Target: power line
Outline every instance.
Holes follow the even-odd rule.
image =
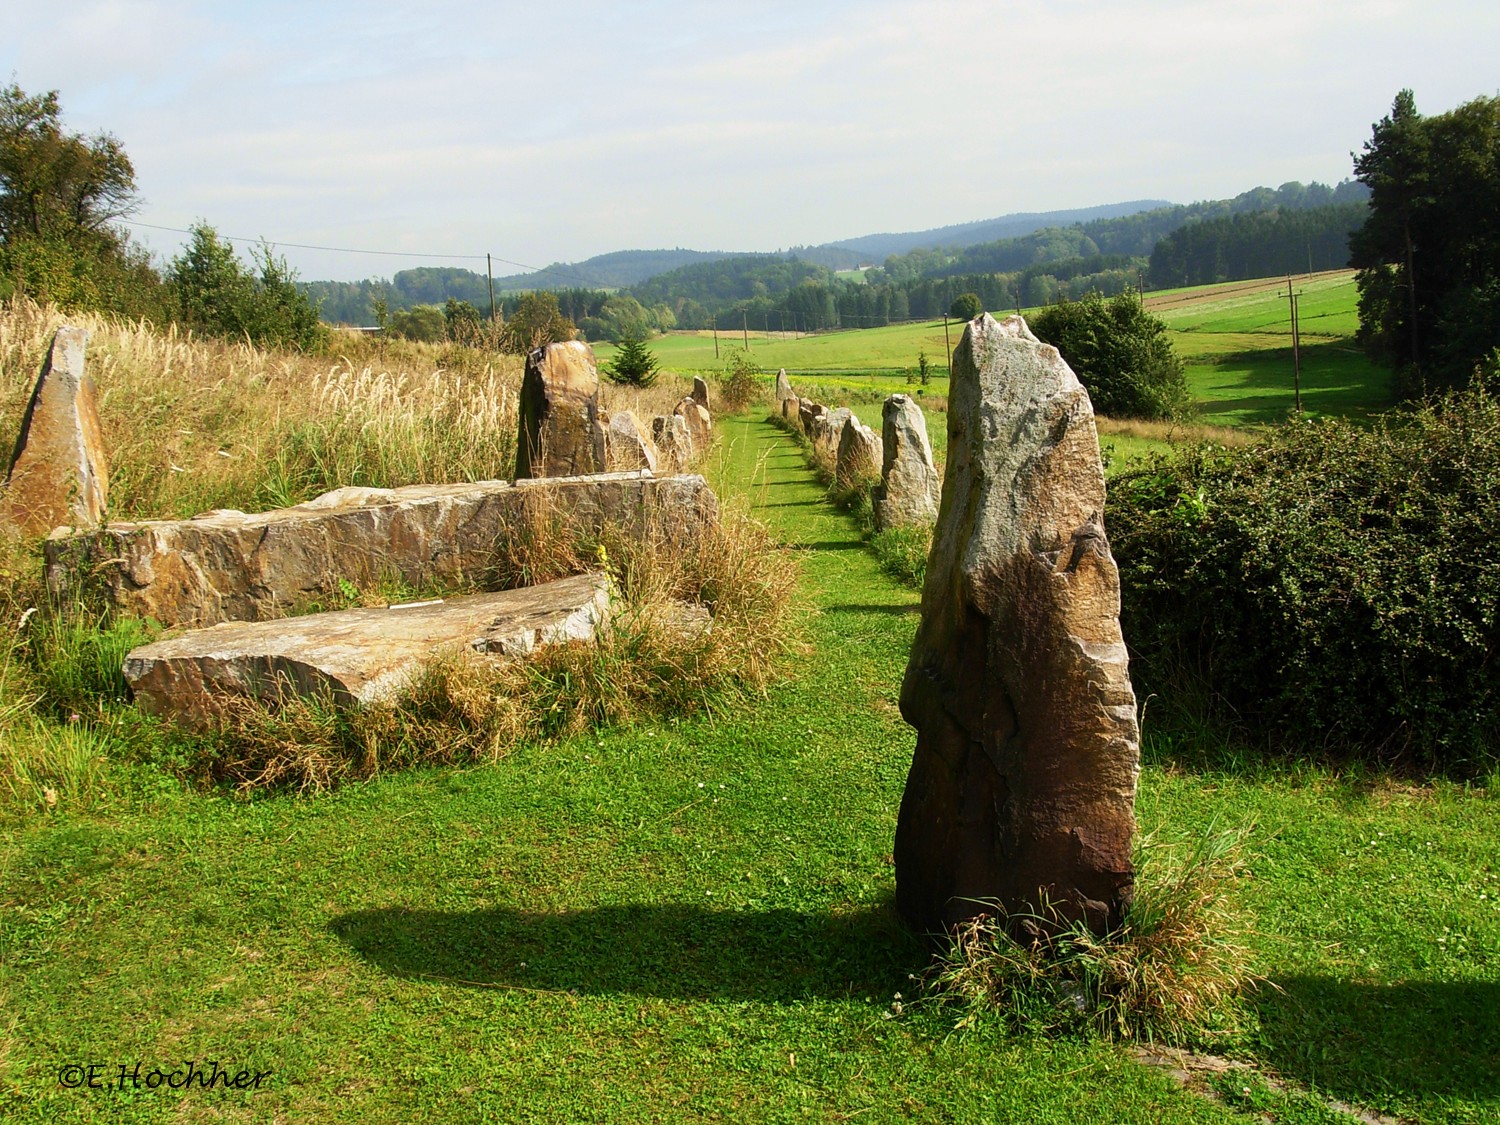
[[[271,246],[328,252],[429,259],[435,258],[455,260],[485,260],[493,257],[494,261],[537,273],[545,273],[575,280],[588,287],[598,287],[584,277],[551,267],[540,267],[503,258],[497,255],[408,252],[348,248],[287,242],[278,240],[225,235],[220,234],[225,241],[253,244],[264,242]],[[183,234],[193,234],[192,230],[125,219],[119,221],[132,226]]]

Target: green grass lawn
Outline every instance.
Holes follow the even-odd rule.
[[[180,790],[149,770],[110,767],[114,795],[44,815],[5,811],[0,852],[0,1116],[9,1121],[760,1121],[1164,1123],[1264,1121],[1259,1084],[1224,1086],[1228,1107],[1183,1090],[1118,1047],[1079,1039],[1008,1038],[993,1024],[957,1034],[950,1015],[916,994],[924,954],[892,917],[891,834],[914,738],[894,706],[916,618],[917,594],[884,577],[845,517],[829,508],[791,441],[763,422],[723,418],[715,487],[750,504],[779,531],[800,568],[804,628],[789,676],[753,709],[530,747],[491,767],[413,771],[316,797],[267,796],[251,801]],[[1424,1123],[1500,1120],[1500,803],[1493,792],[1227,761],[1204,767],[1150,746],[1142,779],[1141,823],[1167,841],[1254,820],[1247,872],[1235,889],[1255,920],[1255,962],[1271,983],[1253,1001],[1258,1027],[1223,1048],[1307,1088]],[[112,1084],[120,1065],[170,1068],[190,1059],[271,1073],[259,1091],[63,1089],[61,1067],[97,1063]],[[1343,1121],[1314,1104],[1272,1102],[1279,1121]]]
[[[1254,425],[1284,421],[1294,407],[1294,372],[1285,282],[1264,282],[1241,282],[1148,294],[1148,304],[1168,324],[1174,346],[1186,363],[1189,388],[1203,424]],[[905,372],[915,370],[919,353],[926,353],[935,374],[925,393],[946,396],[948,349],[957,345],[964,325],[951,321],[945,338],[942,320],[806,336],[748,333],[750,359],[768,373],[785,366],[798,386],[815,388],[829,398],[863,392],[872,397],[912,389]],[[1363,417],[1390,406],[1390,372],[1371,363],[1352,341],[1358,320],[1353,271],[1339,271],[1298,279],[1303,410],[1308,414]],[[668,370],[712,371],[744,340],[739,332],[720,331],[720,357],[716,359],[712,333],[675,333],[650,341],[650,348]],[[614,356],[611,344],[594,345],[602,364]]]

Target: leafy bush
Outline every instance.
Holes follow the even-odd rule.
[[[765,392],[760,380],[759,369],[744,349],[732,349],[726,358],[722,372],[718,376],[718,398],[724,412],[730,414],[740,413]]]
[[[1493,763],[1500,729],[1500,681],[1494,670],[1500,643],[1500,575],[1490,557],[1500,519],[1500,400],[1482,385],[1367,429],[1336,420],[1293,422],[1246,449],[1197,446],[1111,481],[1108,527],[1121,570],[1123,623],[1142,699],[1155,691],[1168,706],[1191,704],[1195,720],[1229,721],[1292,750],[1316,751],[1332,746],[1388,761],[1400,758],[1468,773]]]
[[[1107,302],[1093,290],[1077,301],[1064,301],[1042,310],[1029,323],[1036,336],[1057,348],[1088,389],[1095,411],[1113,417],[1169,418],[1186,412],[1189,400],[1183,363],[1173,350],[1163,322],[1147,311],[1134,290],[1126,290]]]
[[[983,302],[977,294],[971,292],[967,292],[957,296],[952,302],[949,309],[949,316],[960,321],[970,321],[985,311]]]
[[[259,345],[304,350],[313,349],[324,338],[317,311],[295,284],[295,272],[264,243],[252,251],[252,260],[259,273],[245,268],[229,243],[205,223],[193,225],[189,245],[172,262],[168,276],[177,296],[180,322],[205,334],[249,341]]]

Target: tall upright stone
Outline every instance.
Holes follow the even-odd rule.
[[[917,744],[898,818],[895,847],[898,910],[913,929],[934,934],[1000,904],[1015,931],[1045,932],[1053,922],[1080,920],[1098,934],[1119,922],[1133,892],[1132,844],[1139,754],[1136,708],[1119,621],[1119,581],[1102,525],[1105,485],[1089,395],[1054,348],[1038,342],[1018,315],[998,323],[985,314],[970,323],[954,356],[948,419],[949,444],[941,507],[922,598],[922,616],[901,690],[901,713],[917,731]]]
[[[778,405],[795,396],[785,368],[783,367],[777,373],[775,384],[775,398]]]
[[[912,397],[898,393],[888,397],[884,403],[882,422],[882,481],[872,495],[875,528],[879,530],[910,525],[931,524],[937,519],[940,482],[933,458],[925,420],[920,407]]]
[[[602,472],[605,468],[605,436],[598,409],[598,373],[594,355],[588,345],[578,340],[543,345],[528,354],[519,401],[519,429],[515,478],[574,476]]]
[[[849,420],[844,424],[837,448],[835,467],[835,484],[843,489],[853,488],[875,480],[881,472],[882,460],[881,438],[851,413]]]
[[[781,415],[784,421],[791,425],[800,426],[800,414],[801,400],[794,395],[781,401],[780,406]]]
[[[647,469],[654,473],[658,470],[658,453],[651,439],[633,412],[627,410],[611,413],[606,428],[606,471],[613,472]]]
[[[24,415],[0,501],[0,524],[28,536],[45,535],[57,527],[94,528],[104,519],[107,505],[108,474],[94,385],[84,369],[88,331],[66,326],[57,329]]]
[[[685,418],[678,414],[664,416],[658,415],[652,418],[652,439],[658,455],[658,469],[665,473],[680,473],[691,463],[695,452],[693,442]]]
[[[693,380],[693,385],[690,398],[706,411],[710,409],[708,385],[702,377],[694,375]]]
[[[689,396],[679,401],[673,413],[683,418],[692,440],[694,451],[701,452],[708,448],[712,440],[712,421],[709,411],[693,397]]]

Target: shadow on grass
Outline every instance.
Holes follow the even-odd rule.
[[[502,908],[463,912],[387,908],[353,912],[334,919],[328,928],[365,960],[395,977],[433,979],[474,987],[509,987],[600,995],[627,994],[688,1000],[772,1001],[873,996],[886,999],[924,965],[922,947],[902,928],[891,904],[840,915],[806,914],[791,910],[733,911],[686,904],[608,906],[553,914]]]
[[[1281,991],[1263,987],[1256,1002],[1261,1018],[1261,1041],[1254,1053],[1269,1066],[1343,1100],[1370,1103],[1387,1094],[1424,1099],[1446,1097],[1479,1098],[1500,1096],[1500,983],[1415,981],[1389,985],[1363,984],[1318,977],[1289,977],[1274,981]]]
[[[1242,423],[1272,423],[1285,420],[1294,407],[1293,357],[1290,347],[1206,356],[1189,361],[1192,366],[1212,373],[1207,377],[1215,386],[1204,386],[1205,376],[1190,373],[1189,381],[1205,420],[1231,415]],[[1301,393],[1304,411],[1315,414],[1362,418],[1392,405],[1390,372],[1373,364],[1346,340],[1305,343],[1301,350]]]
[[[783,545],[786,550],[815,552],[816,551],[834,551],[861,550],[865,548],[865,543],[861,540],[851,540],[847,541],[828,541],[789,543]]]

